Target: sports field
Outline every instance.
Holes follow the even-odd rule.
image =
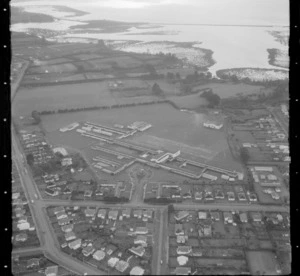
[[[203,127],[204,115],[200,114],[193,114],[179,111],[167,104],[156,104],[158,105],[139,106],[128,108],[122,108],[106,110],[79,112],[60,114],[42,116],[43,125],[52,141],[57,144],[64,143],[72,144],[72,147],[79,148],[84,148],[84,141],[87,142],[87,138],[82,138],[79,134],[72,131],[68,133],[60,133],[58,129],[74,122],[83,122],[88,121],[105,125],[112,126],[115,124],[128,125],[135,121],[144,121],[152,124],[152,127],[143,133],[130,138],[133,142],[154,148],[166,150],[173,152],[180,150],[186,157],[190,156],[191,159],[216,165],[224,168],[240,170],[240,164],[233,159],[229,151],[225,133],[221,130],[212,130]],[[80,141],[74,136],[79,136]],[[68,139],[63,138],[68,136]]]

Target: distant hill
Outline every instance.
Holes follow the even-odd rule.
[[[109,32],[107,33],[120,32],[125,31],[133,27],[137,27],[141,25],[145,25],[147,23],[136,22],[132,22],[132,23],[116,21],[106,20],[92,20],[88,21],[83,21],[89,24],[83,25],[78,25],[72,26],[69,28],[83,29],[81,30],[93,28],[97,28],[101,29],[101,32]]]
[[[29,22],[40,23],[53,22],[54,20],[55,19],[51,16],[43,14],[33,13],[27,12],[23,10],[25,9],[18,7],[11,7],[11,24],[22,23],[31,23]]]

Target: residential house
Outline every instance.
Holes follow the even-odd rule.
[[[177,243],[185,243],[186,239],[187,238],[183,235],[179,235],[175,238],[177,238]]]
[[[129,267],[129,263],[125,261],[121,260],[119,261],[118,261],[115,267],[115,269],[119,271],[119,272],[123,272]]]
[[[178,246],[177,250],[177,254],[181,254],[185,255],[183,254],[188,254],[192,252],[192,247],[190,246]]]
[[[187,256],[181,255],[177,257],[177,261],[180,266],[182,266],[186,264],[188,262],[189,258]]]
[[[131,209],[127,208],[125,209],[123,209],[122,212],[122,216],[128,218],[130,218],[131,214]]]
[[[16,193],[12,193],[12,199],[18,199],[20,197],[20,193],[18,192],[14,192]]]
[[[211,219],[217,221],[221,220],[220,219],[220,213],[218,212],[211,212],[210,215],[211,215]]]
[[[137,276],[144,275],[145,270],[142,268],[138,266],[136,266],[132,268],[130,272],[130,275],[135,275]]]
[[[20,218],[19,216],[18,223],[24,223],[28,222],[28,217],[26,216],[21,216]]]
[[[252,214],[252,218],[254,222],[261,222],[262,221],[262,217],[261,213],[257,212],[253,213]]]
[[[204,225],[203,230],[204,235],[207,236],[211,236],[212,234],[212,232],[211,225]]]
[[[38,258],[31,258],[33,259],[29,259],[27,262],[27,266],[25,267],[30,268],[37,267],[41,264],[39,263],[40,259]]]
[[[45,193],[51,196],[56,196],[60,193],[56,190],[53,190],[49,188],[46,188],[45,191]]]
[[[84,197],[91,197],[93,193],[93,191],[91,190],[85,190],[84,195]]]
[[[89,245],[85,247],[82,251],[83,255],[87,257],[92,254],[94,253],[95,249],[92,244],[89,244]]]
[[[233,216],[231,212],[225,212],[223,213],[224,215],[224,222],[227,223],[233,223]]]
[[[147,236],[143,235],[138,235],[134,241],[134,244],[138,244],[147,245]]]
[[[189,216],[189,212],[187,211],[180,211],[174,216],[177,221],[179,221]]]
[[[176,267],[176,269],[174,271],[175,275],[187,275],[191,274],[191,268],[189,267]]]
[[[79,239],[76,239],[78,240],[73,241],[68,244],[69,248],[75,250],[81,247],[81,241],[83,240]]]
[[[45,273],[46,276],[57,276],[58,270],[58,266],[56,265],[52,266],[50,266],[46,268]]]
[[[67,217],[65,218],[63,218],[58,220],[58,224],[61,226],[69,224],[71,222],[71,218]]]
[[[73,226],[75,225],[72,224],[66,224],[68,225],[63,225],[61,228],[62,231],[65,232],[71,232],[73,230]]]
[[[17,209],[16,211],[15,209],[15,214],[17,218],[22,217],[24,214],[25,216],[26,210],[24,209]]]
[[[71,194],[72,192],[72,191],[69,187],[65,187],[63,191],[63,194]]]
[[[140,219],[142,218],[143,211],[140,209],[136,210],[133,210],[133,216]]]
[[[67,166],[72,165],[72,158],[63,158],[61,161],[61,165],[63,166]]]
[[[17,228],[21,231],[22,230],[28,230],[30,228],[30,224],[28,222],[25,222],[17,224]]]
[[[106,254],[105,253],[105,252],[101,250],[97,250],[93,255],[93,258],[99,261],[103,260],[104,259]]]
[[[26,233],[22,233],[17,235],[16,234],[15,241],[19,242],[19,241],[23,242],[27,240],[28,236]]]
[[[86,208],[84,211],[86,217],[95,217],[96,213],[96,208]]]
[[[151,219],[153,214],[153,211],[150,209],[145,210],[143,212],[143,216],[149,219]]]
[[[105,209],[99,209],[97,216],[102,219],[105,219],[106,217],[107,210]]]
[[[141,246],[139,246],[135,248],[133,247],[129,249],[129,251],[140,257],[141,257],[143,256],[145,252],[145,248],[144,247],[140,245]]]
[[[57,213],[56,214],[57,219],[67,218],[69,216],[64,212],[66,211],[62,211]]]
[[[66,241],[68,241],[76,239],[76,236],[74,232],[73,231],[65,233],[65,237]]]
[[[109,259],[108,262],[108,266],[113,267],[111,268],[115,267],[115,266],[119,260],[119,258],[113,257]]]
[[[108,213],[108,218],[112,220],[117,220],[118,216],[118,210],[110,210]]]
[[[178,235],[184,235],[183,225],[181,224],[175,224],[175,234]]]
[[[141,235],[149,233],[148,232],[148,228],[146,227],[136,227],[135,234]]]
[[[198,218],[201,219],[207,219],[207,213],[205,212],[198,212]]]
[[[249,222],[248,221],[247,213],[241,213],[239,214],[240,220],[241,222],[245,223]]]

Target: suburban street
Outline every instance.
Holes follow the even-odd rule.
[[[287,137],[289,134],[289,126],[288,121],[284,116],[281,111],[275,108],[269,107],[267,107],[268,109],[274,117],[275,119],[281,127]]]
[[[22,155],[17,145],[15,136],[13,131],[12,133],[12,141],[13,151],[15,154],[15,158],[17,169],[19,173],[22,186],[29,202],[29,207],[33,217],[36,227],[38,236],[40,239],[41,244],[41,248],[48,252],[52,256],[56,256],[55,261],[59,264],[81,275],[86,273],[89,275],[105,275],[106,273],[102,271],[96,269],[83,263],[79,262],[67,255],[62,252],[61,251],[58,245],[58,243],[45,213],[43,209],[45,206],[42,200],[35,200],[35,185],[33,179],[30,179],[29,175],[24,172],[21,168],[24,166],[22,160]],[[30,203],[33,199],[34,203]]]
[[[23,162],[23,156],[19,149],[14,132],[12,132],[12,139],[13,153],[16,163],[17,169],[20,175],[21,182],[28,200],[30,209],[32,213],[34,221],[36,225],[37,232],[41,242],[41,249],[45,251],[54,260],[65,267],[82,275],[87,272],[90,275],[105,275],[105,272],[96,269],[86,264],[80,262],[61,252],[54,232],[47,218],[45,207],[59,205],[68,206],[79,206],[83,207],[92,206],[102,206],[118,208],[131,207],[138,207],[156,209],[159,213],[159,227],[157,241],[157,254],[153,254],[156,259],[156,275],[161,275],[161,266],[165,266],[166,262],[165,257],[167,238],[167,210],[166,206],[150,206],[142,202],[138,202],[115,205],[108,205],[98,201],[70,201],[54,199],[50,199],[44,200],[40,197],[36,198],[35,194],[39,194],[30,173],[23,169],[27,166]],[[289,211],[288,207],[282,206],[275,206],[239,204],[200,204],[174,204],[175,209],[188,210],[215,210],[230,211],[234,210],[243,211],[260,211],[287,212]],[[24,252],[29,252],[35,249],[24,249]],[[22,253],[22,249],[21,250],[13,251],[13,253]],[[163,261],[161,265],[161,260]]]
[[[58,264],[78,274],[82,275],[86,273],[89,275],[106,275],[106,273],[79,261],[67,255],[61,251],[53,229],[47,217],[46,210],[47,206],[77,206],[86,207],[90,206],[120,208],[130,207],[135,208],[149,208],[157,211],[159,223],[157,223],[158,227],[155,232],[159,236],[153,236],[155,244],[153,251],[153,258],[154,258],[156,274],[160,275],[165,273],[165,268],[167,263],[168,239],[168,221],[167,206],[160,206],[158,205],[150,206],[142,201],[143,185],[138,185],[138,180],[133,183],[137,185],[135,192],[134,200],[128,203],[111,205],[96,201],[73,201],[54,199],[42,199],[34,180],[30,170],[22,153],[21,146],[12,127],[12,155],[19,173],[21,183],[28,201],[28,203],[36,228],[38,236],[40,240],[41,246],[37,248],[19,249],[12,252],[14,254],[30,253],[41,250],[52,260]],[[192,203],[174,204],[175,209],[186,210],[209,210],[232,211],[261,211],[284,212],[289,212],[289,207],[285,206],[235,203],[222,204],[218,203],[205,203]],[[270,110],[287,135],[288,128],[282,118],[279,117]],[[12,95],[14,96],[17,86],[12,89]]]

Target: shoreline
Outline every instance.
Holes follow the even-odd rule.
[[[226,80],[228,79],[235,78],[235,81],[239,81],[250,82],[253,84],[258,83],[256,84],[264,83],[272,81],[281,81],[287,79],[288,79],[288,74],[289,70],[287,68],[286,70],[282,69],[259,68],[250,67],[246,67],[244,68],[231,68],[218,70],[216,71],[216,75],[221,79]],[[272,73],[276,74],[282,74],[282,76],[286,73],[286,77],[272,79]],[[257,78],[255,78],[255,74],[258,74],[256,73],[260,73],[260,77],[262,77],[261,79]],[[270,77],[267,79],[263,78],[262,73],[265,73],[266,77]],[[251,80],[251,76],[252,74],[252,78]]]
[[[289,68],[288,64],[287,66],[280,65],[280,60],[278,60],[280,55],[281,50],[274,48],[270,48],[272,49],[267,49],[269,62],[270,65],[275,66],[281,68],[287,69]],[[290,59],[289,58],[287,55],[287,59]],[[287,60],[287,64],[288,63],[290,62]]]

